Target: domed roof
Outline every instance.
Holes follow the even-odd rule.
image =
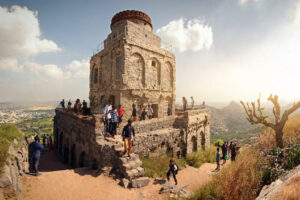
[[[126,10],[121,12],[120,12],[114,15],[111,21],[111,27],[116,23],[119,21],[126,19],[136,19],[141,20],[147,23],[152,27],[152,25],[151,18],[146,14],[140,11],[132,10]]]

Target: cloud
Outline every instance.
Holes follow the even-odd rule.
[[[239,0],[237,1],[241,4],[246,4],[250,2],[260,2],[264,0]]]
[[[290,18],[293,23],[297,25],[300,25],[300,1],[298,1],[292,9],[290,13]]]
[[[1,58],[0,61],[0,70],[12,71],[17,72],[23,71],[24,66],[19,64],[18,60],[15,58]]]
[[[0,65],[1,63],[0,69],[10,70],[15,71],[16,69],[20,69],[20,65],[17,61],[21,58],[22,59],[39,54],[39,53],[56,52],[61,50],[58,46],[54,41],[43,38],[40,30],[38,18],[38,12],[32,11],[25,7],[13,6],[9,9],[5,7],[0,7]],[[4,64],[8,64],[5,67]]]
[[[68,64],[66,68],[70,70],[75,78],[88,78],[89,76],[90,69],[89,66],[90,66],[89,61],[88,59],[84,59],[80,61],[76,60],[74,60],[69,64]]]
[[[43,77],[41,78],[56,79],[69,79],[71,76],[71,72],[67,71],[64,72],[61,68],[56,65],[52,64],[41,65],[41,64],[33,62],[26,62],[25,65],[28,70],[29,68],[29,71],[33,72],[39,76]]]
[[[205,25],[202,21],[198,19],[188,20],[188,21],[183,18],[179,18],[179,19],[171,21],[166,25],[157,30],[156,32],[166,43],[171,43],[173,47],[177,49],[181,52],[188,51],[188,50],[197,51],[204,49],[204,48],[209,49],[213,42],[213,34],[211,26]]]

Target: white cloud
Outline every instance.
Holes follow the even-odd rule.
[[[89,77],[90,67],[89,69],[90,63],[89,65],[89,60],[85,59],[84,59],[80,61],[76,60],[73,60],[66,68],[70,70],[75,78],[87,78]]]
[[[204,49],[204,48],[209,49],[213,42],[213,34],[211,26],[205,25],[202,21],[198,19],[188,20],[181,18],[180,19],[171,21],[166,25],[156,31],[157,34],[166,42],[171,43],[173,47],[177,49],[181,52],[188,51],[186,50],[198,51]]]
[[[41,65],[38,63],[32,62],[29,62],[25,63],[25,65],[29,70],[44,78],[53,79],[68,79],[71,77],[71,73],[69,71],[65,71],[65,72],[59,67],[57,65],[51,64]]]
[[[241,4],[247,4],[249,2],[260,2],[264,0],[239,0],[237,1]]]
[[[23,71],[24,66],[19,64],[18,60],[15,58],[1,58],[0,61],[0,70],[14,71],[17,72]]]
[[[300,25],[300,1],[298,1],[292,9],[290,13],[290,18],[293,23],[297,25]]]
[[[13,70],[20,68],[20,64],[17,62],[19,58],[25,58],[36,55],[40,53],[52,52],[56,52],[61,50],[56,43],[50,40],[41,37],[42,35],[40,30],[38,18],[37,17],[38,13],[30,10],[27,7],[13,6],[9,9],[5,7],[0,7],[0,65],[1,63],[0,69]],[[3,66],[4,63],[8,64],[5,66]]]

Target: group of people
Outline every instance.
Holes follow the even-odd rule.
[[[72,109],[72,104],[71,100],[68,101],[67,108],[65,106],[65,100],[63,99],[60,103],[60,104],[62,108],[67,110],[69,112],[75,112],[76,114],[89,115],[91,114],[90,108],[88,108],[87,103],[84,99],[81,105],[80,99],[76,99],[75,103]]]
[[[48,135],[43,135],[42,139],[43,145],[44,147],[48,147],[50,151],[51,150],[53,149],[53,143],[52,136],[47,134]]]
[[[151,106],[151,105],[146,106],[140,105],[139,104],[139,108],[137,112],[136,106],[134,103],[132,106],[132,113],[131,117],[132,121],[134,121],[141,120],[139,121],[146,120],[148,117],[148,119],[152,119],[153,117],[154,112],[152,107]]]
[[[224,165],[226,162],[226,160],[231,159],[232,162],[234,162],[236,158],[236,156],[240,151],[240,147],[239,147],[235,144],[232,143],[234,142],[230,142],[230,143],[226,141],[226,143],[225,141],[221,147],[222,154],[222,158],[220,153],[220,149],[218,146],[217,151],[216,160],[217,166],[216,170],[219,170],[220,168],[220,164],[221,158],[223,161],[222,165]]]
[[[186,111],[188,106],[188,102],[186,98],[187,97],[182,97],[183,110]],[[195,104],[195,100],[194,100],[193,96],[189,97],[191,98],[191,109],[194,109]],[[202,108],[206,108],[205,101],[203,101],[201,107]]]

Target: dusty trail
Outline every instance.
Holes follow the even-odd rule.
[[[120,199],[127,200],[136,200],[143,199],[147,200],[156,199],[162,199],[167,197],[158,193],[161,185],[153,183],[153,178],[147,187],[136,189],[126,189],[119,185],[119,181],[107,176],[103,174],[99,175],[96,171],[92,171],[84,168],[78,169],[69,169],[59,161],[54,152],[50,151],[51,152],[45,152],[42,158],[40,167],[42,175],[37,177],[33,176],[26,176],[22,177],[23,189],[23,199],[26,200],[102,200],[115,200]],[[182,186],[187,185],[187,190],[194,190],[205,184],[211,179],[212,172],[216,166],[215,164],[204,163],[200,168],[187,167],[179,171],[178,176],[179,185]]]

